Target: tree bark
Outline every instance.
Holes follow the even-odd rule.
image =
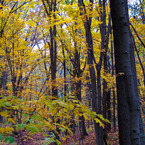
[[[124,96],[126,96],[127,103],[129,108],[129,122],[130,132],[129,137],[131,142],[130,144],[129,139],[126,141],[129,141],[124,144],[138,145],[140,144],[139,123],[139,117],[140,111],[139,104],[138,100],[136,96],[134,82],[132,73],[131,68],[130,58],[129,47],[129,32],[127,20],[127,15],[125,11],[125,3],[127,3],[127,1],[126,0],[122,0],[114,1],[116,0],[111,0],[110,2],[111,12],[113,24],[114,41],[115,53],[116,61],[119,57],[121,59],[115,62],[118,63],[115,67],[117,76],[122,78],[124,84],[120,84],[120,82],[118,82],[117,86],[117,90],[118,92],[119,85],[125,87],[124,90]],[[122,140],[120,140],[120,145],[122,142]],[[120,108],[118,106],[118,110],[118,112]],[[119,99],[118,101],[118,105],[119,105]],[[127,117],[128,119],[128,115],[126,113]],[[118,71],[119,69],[120,67],[120,71]],[[122,123],[120,125],[124,123],[122,121]],[[120,127],[119,125],[119,129],[121,129]],[[119,36],[119,41],[118,39]]]
[[[91,24],[91,19],[88,19],[86,16],[86,21],[84,23],[86,39],[86,44],[88,48],[87,51],[88,57],[88,61],[90,76],[91,80],[92,92],[92,110],[97,113],[97,93],[96,86],[97,88],[96,83],[96,78],[95,69],[93,63],[94,56],[93,51],[93,42],[91,30],[90,28]],[[96,143],[97,145],[101,145],[99,139],[100,141],[99,134],[99,126],[94,120],[95,133],[96,139]],[[83,1],[84,0],[78,0],[78,4],[80,9],[80,15],[85,14],[86,12],[85,7]],[[92,0],[91,2],[93,2]]]
[[[76,75],[78,80],[75,84],[76,86],[75,90],[76,88],[76,95],[77,99],[81,102],[82,98],[81,100],[81,79],[80,78],[82,74],[82,70],[80,68],[80,54],[77,49],[76,44],[75,45],[75,50],[76,48],[75,53],[75,62],[74,60],[75,68],[74,69],[76,73],[75,75]],[[84,138],[84,136],[88,136],[88,134],[86,130],[85,124],[85,120],[83,114],[80,118],[79,129],[80,127],[81,133],[81,138]]]
[[[131,69],[133,77],[134,87],[136,98],[138,101],[139,103],[139,97],[138,92],[139,92],[138,90],[137,81],[136,68],[135,61],[134,48],[136,48],[136,46],[134,42],[133,41],[133,36],[130,30],[129,24],[130,26],[129,17],[128,10],[127,1],[125,1],[125,7],[127,19],[129,34],[129,45],[130,61]],[[145,143],[144,137],[143,122],[141,116],[141,112],[139,109],[139,125],[140,135],[140,139],[141,145],[144,145]],[[144,85],[145,83],[145,77],[144,68],[142,68],[144,77]]]
[[[114,87],[112,87],[113,97],[113,124],[114,132],[116,132],[116,118],[115,114],[116,108],[116,106],[115,108],[116,104],[115,99],[116,101],[115,94]],[[113,55],[114,57],[113,48],[112,33],[112,29],[111,31],[111,58],[112,72],[112,78],[114,75],[114,58]]]

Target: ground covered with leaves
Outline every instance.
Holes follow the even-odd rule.
[[[95,145],[95,134],[93,130],[89,130],[88,132],[88,136],[84,137],[86,138],[80,139],[79,134],[71,135],[68,136],[64,138],[65,137],[61,137],[61,139],[60,140],[62,145]],[[33,135],[25,131],[24,133],[23,131],[23,139],[24,145],[44,145],[42,144],[46,145],[48,142],[49,141],[44,139],[47,138],[42,134],[44,133],[36,133]],[[109,134],[108,132],[107,143],[109,145],[119,145],[119,138],[118,131],[116,132],[113,131],[113,128],[110,132]],[[15,142],[10,145],[22,145],[21,138],[17,138],[19,137],[16,135],[15,136]],[[5,139],[1,140],[0,145],[8,145],[11,143],[7,142],[5,144],[5,140],[3,140]],[[53,145],[53,143],[52,143],[48,145]]]

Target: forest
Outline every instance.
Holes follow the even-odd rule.
[[[145,145],[145,0],[0,0],[0,144],[3,145],[102,145]]]

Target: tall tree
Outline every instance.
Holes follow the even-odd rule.
[[[127,142],[123,142],[122,138],[120,138],[120,144],[126,144],[139,145],[140,143],[139,123],[139,117],[140,111],[139,102],[136,95],[135,90],[136,89],[134,85],[133,75],[132,73],[130,60],[129,45],[129,29],[126,11],[125,8],[125,4],[127,4],[127,2],[126,0],[122,0],[114,1],[116,0],[111,0],[110,2],[111,12],[113,24],[114,43],[115,53],[115,59],[116,57],[115,63],[116,73],[118,78],[117,79],[121,77],[123,80],[124,84],[121,84],[118,80],[117,83],[117,91],[119,91],[120,86],[124,85],[124,95],[126,97],[128,109],[125,111],[129,110],[129,114],[126,114],[129,119],[129,127],[130,132],[128,137]],[[123,123],[125,124],[127,124],[123,121],[119,123],[119,128],[120,130]],[[118,109],[118,113],[119,117],[121,115],[119,112],[121,108],[119,106]],[[121,96],[117,93],[118,94],[118,98],[123,96]],[[119,59],[117,63],[117,60],[119,57],[120,58],[120,62]],[[122,134],[121,132],[118,133]]]
[[[137,77],[136,70],[135,59],[134,48],[136,48],[136,46],[134,42],[133,41],[133,36],[130,30],[129,25],[130,25],[129,20],[128,8],[127,1],[125,1],[125,10],[127,18],[128,29],[129,33],[129,45],[130,61],[131,69],[133,77],[133,83],[135,91],[136,99],[139,101],[138,89],[137,84]],[[140,114],[139,119],[140,137],[141,145],[145,144],[144,135],[143,124],[141,116],[141,111]],[[145,68],[142,68],[144,76],[144,78],[145,79],[144,69]],[[145,85],[145,80],[144,79],[144,85]],[[142,63],[140,63],[141,65],[142,67]]]
[[[88,62],[90,75],[91,83],[92,89],[91,87],[92,93],[92,108],[94,112],[95,110],[96,114],[98,110],[97,109],[97,100],[96,79],[95,69],[93,63],[94,54],[93,53],[93,42],[91,30],[91,16],[89,19],[86,15],[86,21],[84,21],[85,32],[86,38],[86,43],[88,44],[86,44],[88,48],[87,50],[88,58]],[[78,0],[78,4],[80,9],[80,15],[86,14],[86,11],[85,6],[83,0]],[[96,144],[99,145],[100,145],[100,143],[98,124],[94,121],[95,132],[96,138]],[[90,0],[91,3],[94,3],[92,2],[94,1]]]
[[[52,96],[56,97],[56,98],[58,97],[58,93],[56,85],[56,72],[57,67],[56,63],[57,57],[57,44],[55,39],[56,35],[56,25],[54,25],[49,29],[50,35],[50,44],[49,42],[50,51],[51,67],[50,66],[51,70],[51,74],[52,90]],[[56,10],[56,0],[52,1],[51,2],[42,0],[44,8],[45,11],[49,20],[49,23],[51,23],[55,22],[56,16],[55,12]],[[59,131],[60,133],[59,126],[58,128],[56,124],[56,131],[54,131],[54,133],[56,137],[57,140],[59,140]],[[56,123],[60,123],[60,119],[58,119],[57,118]],[[47,2],[47,6],[46,4]],[[57,144],[56,142],[55,144]]]

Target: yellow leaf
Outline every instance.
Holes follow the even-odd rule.
[[[0,133],[4,133],[5,132],[5,128],[0,128]]]
[[[6,134],[7,132],[11,133],[13,133],[11,132],[15,130],[11,127],[6,127],[5,130]]]
[[[12,118],[8,118],[8,122],[9,121],[15,124],[15,122]]]
[[[104,128],[106,126],[97,118],[93,119],[97,122],[95,123],[100,123],[98,124]]]
[[[84,115],[85,120],[89,120],[88,116]]]
[[[10,115],[7,115],[9,114],[5,111],[1,112],[0,111],[0,115],[6,117],[10,117]]]
[[[0,128],[0,133],[13,133],[11,132],[15,130],[11,127],[7,127],[3,128]]]
[[[61,137],[63,138],[61,139],[65,141],[67,139],[65,137]]]
[[[74,105],[72,104],[70,104],[69,107],[72,111],[74,109]]]

